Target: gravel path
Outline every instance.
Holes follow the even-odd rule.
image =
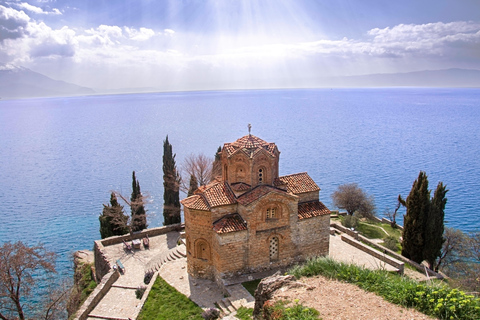
[[[275,299],[282,299],[293,301],[297,299],[305,306],[314,308],[320,312],[320,317],[324,320],[409,320],[436,319],[427,316],[413,309],[404,308],[388,302],[382,298],[372,293],[363,290],[354,285],[340,282],[335,280],[329,280],[320,276],[309,278],[303,278],[299,280],[315,288],[312,291],[305,288],[297,288],[277,293]]]

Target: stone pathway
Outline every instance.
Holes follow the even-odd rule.
[[[331,235],[330,238],[329,256],[335,260],[340,261],[347,263],[352,263],[357,265],[364,266],[371,269],[384,269],[390,271],[397,271],[397,269],[390,265],[372,256],[349,244],[341,240],[341,235]]]
[[[180,236],[179,232],[171,232],[164,235],[155,236],[150,238],[150,249],[143,248],[134,250],[130,252],[125,251],[123,244],[117,244],[105,247],[108,257],[111,257],[111,265],[115,264],[116,260],[120,259],[125,268],[125,272],[119,278],[112,286],[108,292],[96,306],[87,319],[100,319],[121,320],[136,319],[143,305],[143,301],[136,298],[135,290],[140,286],[145,286],[143,281],[145,273],[151,267],[159,269],[164,262],[173,260],[185,254],[180,247],[177,246],[177,242]]]
[[[126,270],[113,285],[109,291],[89,315],[89,319],[121,320],[136,319],[143,305],[143,301],[136,298],[135,293],[136,287],[145,286],[143,282],[145,271],[157,272],[164,280],[204,309],[211,308],[220,308],[225,320],[233,320],[237,309],[242,306],[253,309],[254,299],[250,294],[240,283],[268,276],[273,272],[263,274],[247,275],[225,282],[226,295],[222,292],[214,281],[202,279],[193,279],[187,272],[185,245],[177,246],[177,242],[180,236],[179,232],[171,232],[166,234],[150,238],[150,249],[143,249],[126,252],[121,244],[112,245],[105,248],[112,264],[119,258]],[[336,260],[362,265],[368,268],[375,269],[396,270],[395,268],[344,242],[339,235],[330,235],[330,257]]]

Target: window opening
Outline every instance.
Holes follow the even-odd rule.
[[[259,183],[263,183],[263,170],[261,167],[258,171],[258,179]]]
[[[276,214],[276,209],[274,208],[271,208],[267,209],[267,216],[266,214],[267,219],[275,219],[277,217]]]
[[[278,260],[279,254],[279,241],[278,237],[272,237],[270,240],[269,252],[270,260]]]

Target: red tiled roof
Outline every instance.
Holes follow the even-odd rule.
[[[251,187],[250,185],[243,182],[235,182],[237,183],[232,183],[230,186],[233,191],[246,191],[250,189]]]
[[[306,192],[319,191],[320,189],[318,186],[306,172],[298,173],[280,177],[275,181],[275,185],[280,185],[278,180],[283,183],[287,185],[287,190],[292,193],[295,194],[305,193]]]
[[[322,202],[318,201],[314,201],[312,202],[308,202],[302,203],[298,205],[298,217],[300,220],[314,217],[324,215],[330,214],[331,212],[330,211]]]
[[[186,207],[190,209],[209,211],[209,208],[203,196],[199,195],[193,195],[181,201],[182,204]]]
[[[240,204],[245,205],[247,205],[259,199],[265,195],[273,191],[281,192],[285,193],[285,191],[278,189],[268,185],[259,185],[250,191],[243,194],[239,196],[237,200]]]
[[[214,207],[219,206],[232,204],[236,203],[235,195],[233,193],[230,189],[226,182],[214,182],[211,184],[207,185],[205,189],[202,193],[210,207]]]
[[[227,153],[229,157],[235,153],[239,150],[241,150],[247,154],[248,156],[252,156],[257,153],[261,150],[265,150],[270,156],[275,156],[275,152],[276,146],[274,143],[269,143],[253,135],[249,134],[239,139],[232,143],[225,143],[223,148]]]
[[[221,234],[222,233],[234,232],[238,231],[247,230],[247,225],[246,223],[241,216],[237,213],[233,213],[225,216],[213,223],[213,230],[217,233]]]

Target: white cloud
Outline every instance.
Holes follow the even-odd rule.
[[[126,33],[129,39],[137,41],[144,41],[148,40],[155,35],[155,32],[151,29],[141,27],[139,30],[137,30],[133,28],[124,27]]]
[[[400,25],[381,29],[377,28],[367,31],[363,39],[319,39],[315,41],[302,41],[300,34],[297,42],[288,42],[281,39],[265,39],[253,34],[246,38],[232,38],[225,35],[215,37],[199,34],[186,34],[169,29],[157,30],[142,27],[138,28],[110,25],[103,25],[87,29],[64,27],[55,29],[31,18],[24,11],[0,6],[0,62],[12,63],[51,73],[58,68],[58,78],[93,87],[107,84],[112,87],[143,86],[180,85],[187,82],[194,83],[244,81],[261,78],[289,77],[294,81],[301,78],[334,75],[344,75],[364,73],[409,71],[418,69],[451,67],[461,59],[470,61],[480,69],[480,22],[433,23],[416,25]],[[42,9],[35,7],[28,9],[24,5],[26,11],[39,13]]]
[[[44,11],[42,8],[34,6],[28,3],[24,2],[20,3],[10,3],[21,9],[24,9],[28,11],[32,12],[36,14],[42,14],[49,15],[47,14],[56,15],[60,15],[62,14],[59,10],[55,8],[51,11]]]
[[[30,18],[22,11],[18,11],[14,9],[5,7],[0,4],[0,40],[2,41],[6,39],[14,39],[19,38],[25,36],[26,32],[26,28],[29,22],[30,22]]]

